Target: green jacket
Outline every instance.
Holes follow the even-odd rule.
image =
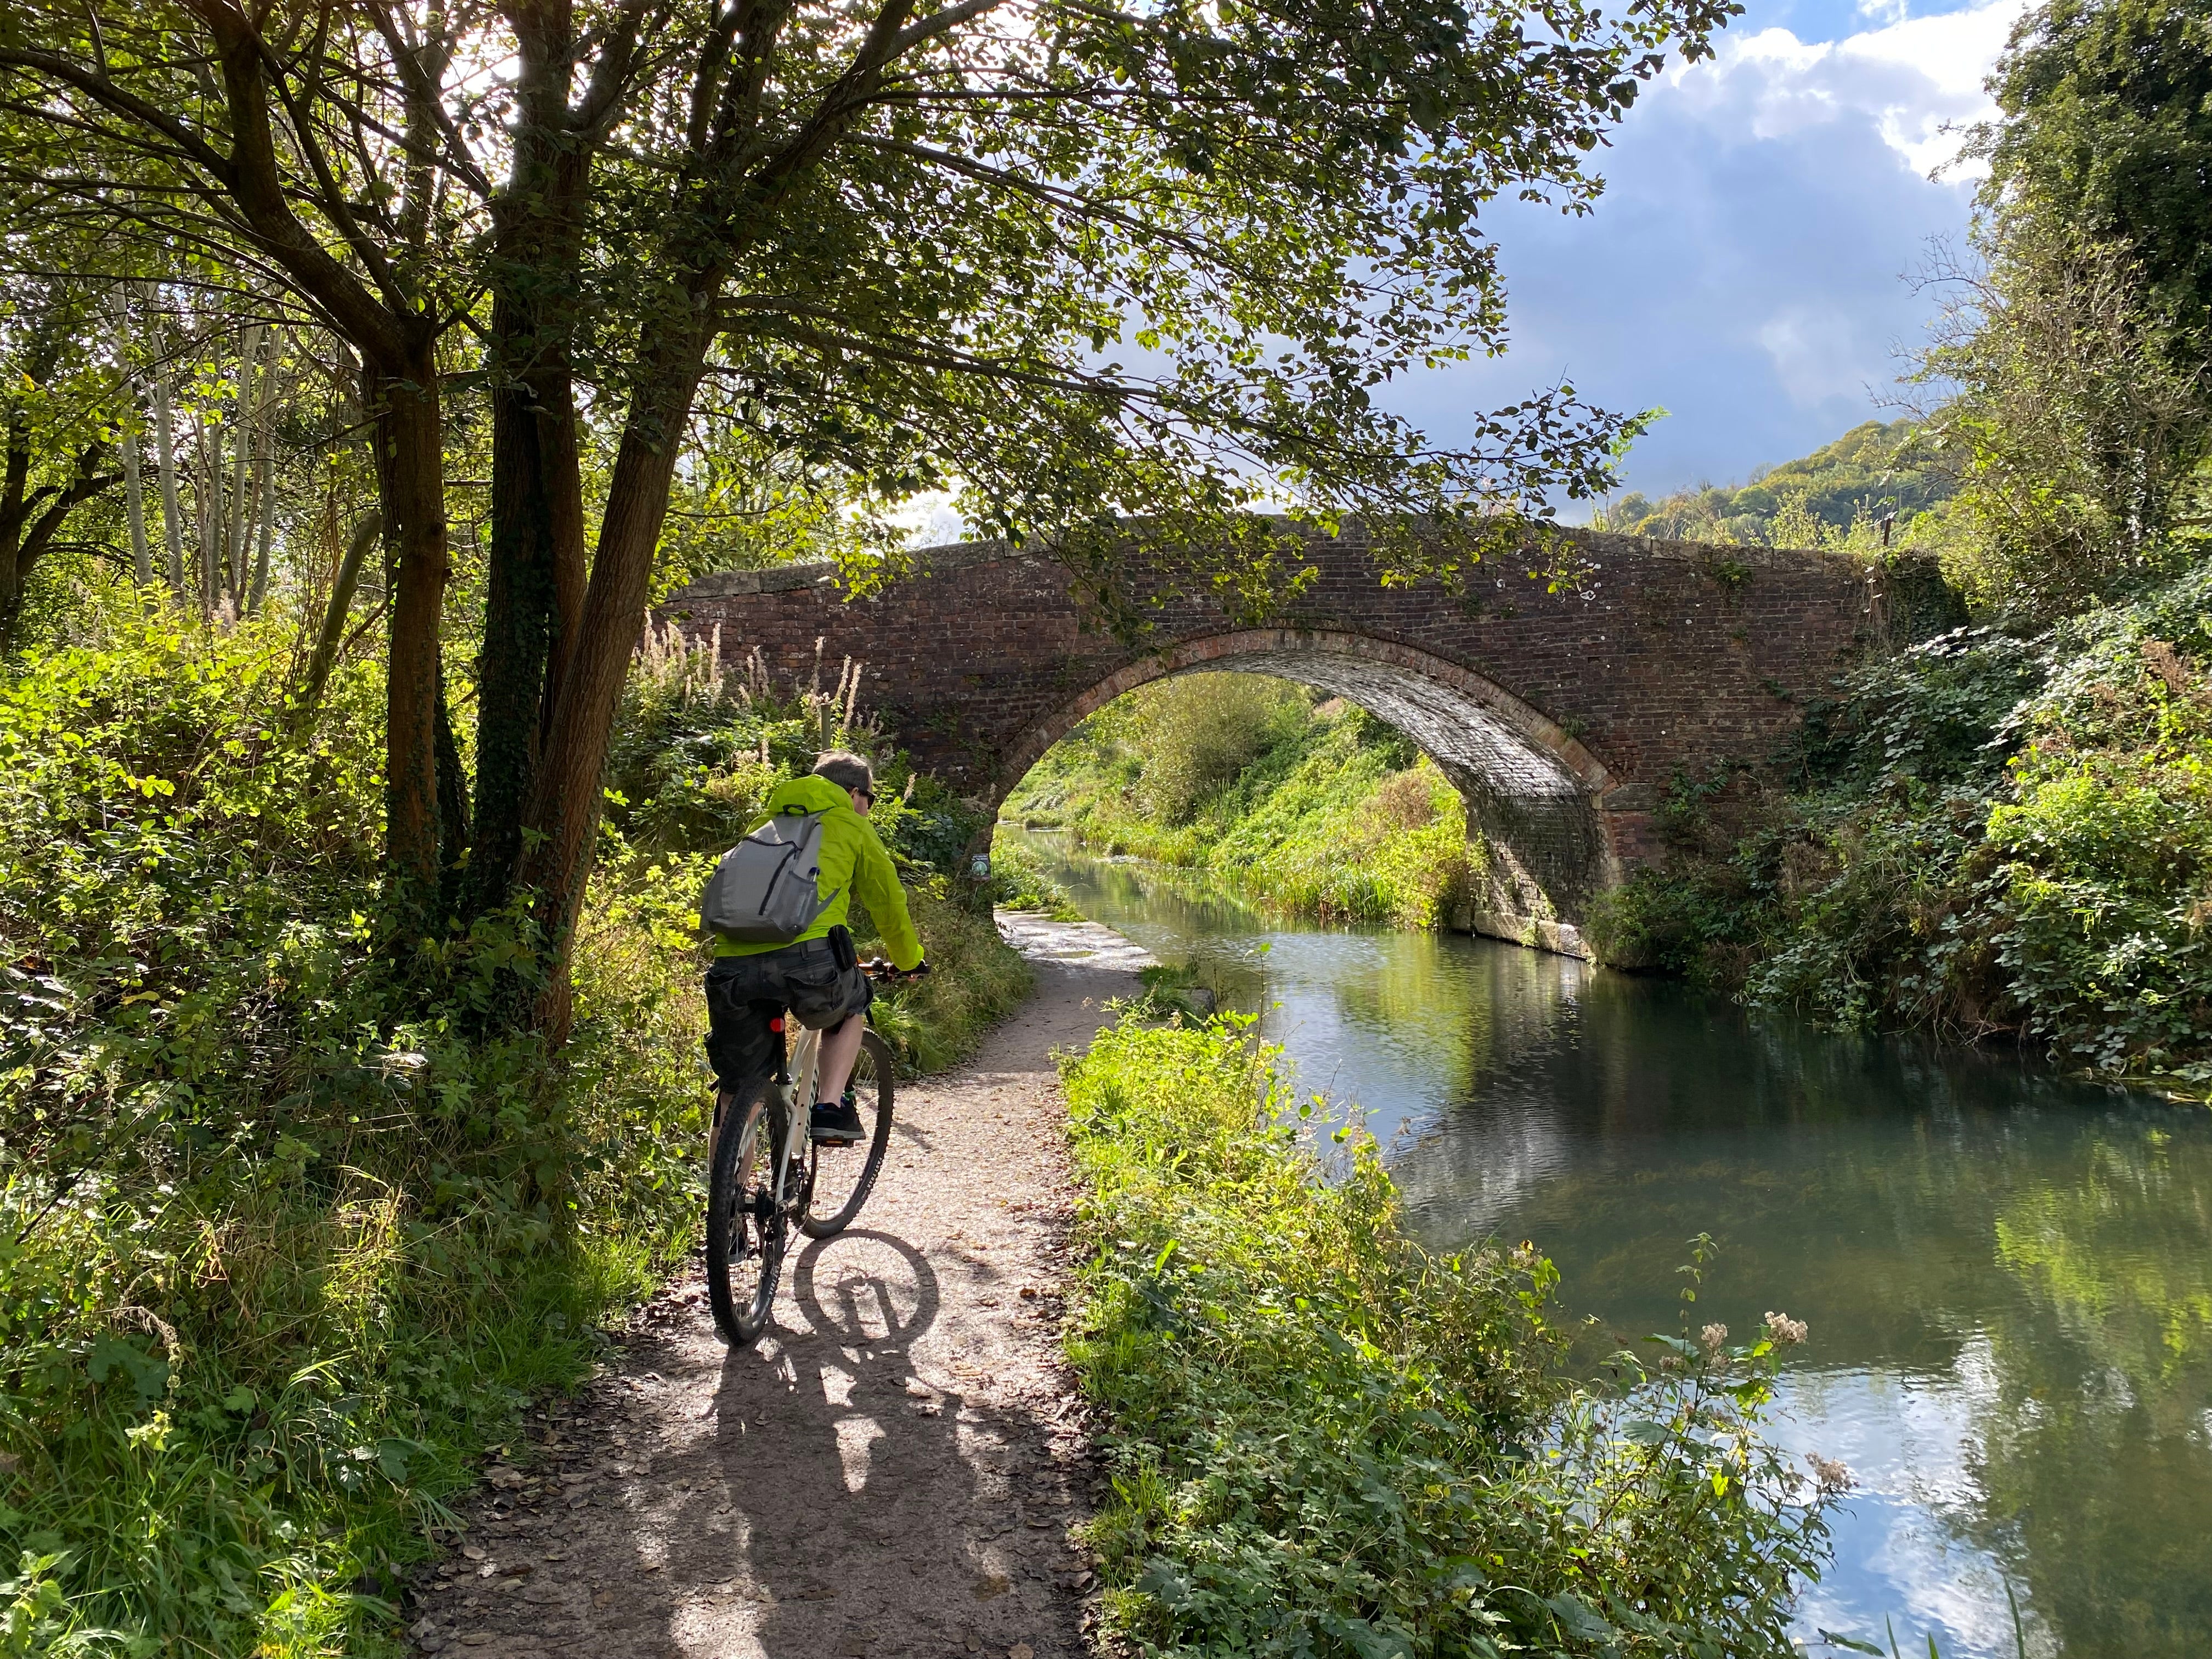
[[[779,785],[767,798],[763,819],[793,805],[810,812],[825,811],[819,866],[819,889],[835,896],[814,923],[793,943],[820,939],[847,920],[851,897],[856,894],[867,908],[896,968],[908,970],[921,963],[924,952],[908,914],[905,896],[890,857],[873,828],[853,806],[845,790],[824,779],[809,775]],[[771,944],[740,943],[718,934],[714,946],[716,956],[749,956],[785,947]]]

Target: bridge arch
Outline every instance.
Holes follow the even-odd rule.
[[[1472,895],[1463,921],[1476,928],[1574,950],[1580,943],[1574,927],[1591,896],[1620,879],[1621,863],[1606,825],[1602,801],[1616,782],[1604,764],[1577,738],[1519,697],[1475,671],[1405,643],[1342,630],[1261,627],[1188,638],[1127,663],[1055,708],[1022,734],[993,781],[986,804],[994,811],[1032,767],[1081,720],[1125,693],[1153,681],[1199,672],[1229,672],[1271,675],[1340,696],[1375,713],[1428,753],[1466,801],[1469,825],[1485,842],[1491,858],[1486,892]]]
[[[1133,642],[1109,628],[1054,560],[993,542],[918,550],[911,572],[863,595],[849,592],[830,565],[794,566],[701,576],[657,611],[731,656],[754,653],[780,681],[805,684],[849,658],[884,738],[963,795],[992,807],[1077,720],[1121,692],[1164,676],[1214,669],[1272,673],[1346,696],[1407,732],[1459,787],[1492,856],[1491,890],[1456,925],[1572,951],[1589,899],[1628,871],[1664,856],[1656,813],[1671,776],[1771,756],[1842,667],[1893,642],[1893,611],[1914,592],[1912,573],[1814,551],[1673,544],[1580,531],[1566,535],[1581,579],[1553,587],[1524,581],[1503,563],[1493,576],[1455,586],[1389,580],[1356,524],[1339,536],[1309,535],[1302,552],[1312,578],[1258,627],[1231,616],[1217,599],[1139,572],[1127,599],[1150,623],[1150,639]]]

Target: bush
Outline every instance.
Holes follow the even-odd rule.
[[[1397,1196],[1372,1143],[1358,1136],[1333,1173],[1301,1136],[1285,1082],[1233,1017],[1199,1029],[1126,1020],[1063,1067],[1085,1194],[1079,1227],[1088,1252],[1067,1349],[1103,1420],[1113,1492],[1087,1534],[1103,1564],[1109,1640],[1142,1655],[1356,1656],[1787,1654],[1790,1593],[1823,1559],[1829,1484],[1810,1488],[1758,1434],[1779,1338],[1802,1336],[1790,1321],[1732,1350],[1720,1331],[1668,1341],[1657,1368],[1620,1356],[1622,1390],[1599,1392],[1565,1378],[1551,1297],[1557,1273],[1533,1249],[1429,1256],[1400,1231]]]
[[[690,961],[665,949],[645,904],[611,916],[601,896],[577,955],[576,1038],[556,1066],[532,1040],[466,1037],[472,998],[526,940],[509,924],[416,946],[382,930],[376,899],[375,676],[359,667],[333,682],[329,716],[303,741],[283,736],[284,629],[258,623],[209,636],[160,618],[118,623],[105,642],[33,652],[0,688],[0,928],[6,937],[0,1248],[0,1550],[46,1562],[43,1644],[103,1640],[131,1652],[318,1652],[372,1642],[394,1611],[387,1588],[483,1450],[507,1438],[526,1398],[584,1373],[599,1324],[683,1248],[693,1223],[702,1091],[692,1054],[699,1012]]]
[[[1307,700],[1301,690],[1277,678],[1238,673],[1205,673],[1159,681],[1131,695],[1135,702],[1133,720],[1145,757],[1140,789],[1149,813],[1170,826],[1187,822],[1205,799],[1225,786],[1283,735],[1304,725]]]
[[[726,820],[669,811],[665,791],[626,803],[636,846],[611,825],[574,947],[574,1028],[558,1055],[529,1036],[484,1036],[480,1017],[505,972],[537,950],[524,910],[428,939],[394,933],[378,901],[380,672],[374,661],[341,668],[320,721],[295,738],[285,706],[292,632],[275,619],[214,633],[131,606],[95,641],[34,649],[0,680],[0,1559],[21,1565],[0,1598],[0,1652],[102,1647],[131,1654],[311,1654],[392,1649],[396,1582],[485,1453],[511,1443],[529,1398],[577,1382],[596,1359],[601,1327],[689,1251],[698,1215],[706,1091],[696,898]],[[916,1064],[956,1054],[1025,988],[1025,967],[935,876],[918,920],[944,974],[890,1006]],[[652,775],[656,738],[731,714],[724,691],[666,664],[640,677],[618,754],[635,776]],[[964,844],[971,831],[923,781],[884,802],[894,849]],[[751,700],[777,767],[799,750],[794,715]],[[712,770],[673,773],[694,802],[753,786]]]
[[[1665,871],[1639,876],[1601,902],[1585,931],[1605,961],[1678,970],[1848,1029],[1913,1024],[1969,1036],[2011,1031],[2100,1076],[2161,1081],[2184,1095],[2212,1093],[2212,799],[2205,781],[2212,762],[2212,570],[2022,640],[1986,629],[1961,629],[1852,672],[1832,706],[1814,711],[1781,769],[1796,790],[1677,782],[1665,818],[1672,853]]]
[[[1054,880],[1033,850],[1018,842],[994,847],[991,858],[991,875],[988,897],[994,905],[1012,910],[1040,913],[1057,921],[1079,921],[1084,919],[1064,890]]]

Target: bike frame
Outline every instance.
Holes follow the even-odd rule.
[[[787,1013],[782,1044],[787,1053],[770,1084],[785,1120],[784,1133],[775,1158],[772,1190],[781,1202],[790,1200],[789,1172],[801,1162],[809,1142],[810,1114],[817,1094],[821,1033],[804,1027],[795,1044],[789,1041]]]

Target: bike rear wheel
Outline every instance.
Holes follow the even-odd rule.
[[[799,1223],[808,1237],[821,1239],[841,1232],[858,1214],[873,1189],[887,1149],[893,1114],[893,1057],[887,1042],[873,1030],[864,1031],[852,1079],[854,1099],[864,1131],[862,1139],[848,1147],[814,1144],[810,1150],[811,1165],[808,1200]]]
[[[773,1192],[773,1164],[782,1137],[763,1083],[721,1097],[712,1156],[706,1231],[705,1271],[712,1312],[725,1340],[735,1347],[756,1342],[767,1325],[777,1286],[787,1233],[787,1215]]]

